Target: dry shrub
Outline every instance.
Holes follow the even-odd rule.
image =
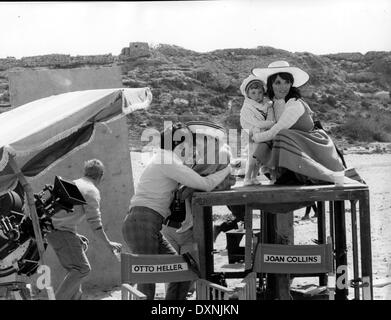
[[[346,137],[357,141],[372,142],[372,141],[385,142],[391,142],[391,115],[388,113],[377,113],[372,115],[368,118],[356,117],[352,117],[347,120],[346,123],[339,126],[333,130],[335,134],[341,134]]]

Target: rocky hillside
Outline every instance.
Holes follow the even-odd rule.
[[[145,43],[131,43],[118,55],[88,56],[50,55],[17,59],[12,58],[0,59],[0,112],[10,108],[8,88],[7,71],[26,68],[68,68],[117,64],[121,66],[124,86],[131,87],[151,87],[154,98],[151,108],[147,111],[140,111],[130,116],[129,120],[132,145],[139,145],[141,131],[147,127],[162,128],[162,119],[173,120],[208,119],[216,121],[228,128],[235,128],[239,126],[238,115],[243,99],[239,90],[240,83],[254,67],[267,66],[271,61],[284,60],[307,71],[311,79],[301,90],[317,117],[336,140],[345,145],[372,141],[391,142],[391,52],[346,53],[323,55],[315,55],[308,52],[290,52],[269,47],[258,47],[254,49],[226,49],[203,53],[196,52],[172,45],[159,45],[152,48]]]

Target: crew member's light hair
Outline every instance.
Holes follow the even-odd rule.
[[[104,173],[104,166],[102,162],[100,160],[96,159],[92,159],[87,161],[86,161],[84,165],[84,176],[96,180],[100,178]]]

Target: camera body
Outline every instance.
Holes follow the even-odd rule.
[[[38,267],[39,255],[35,237],[32,219],[28,214],[27,205],[23,196],[14,191],[10,191],[0,197],[0,277],[4,277],[14,273],[23,274],[28,276],[34,273]],[[34,194],[34,203],[38,218],[41,233],[44,240],[46,235],[53,230],[51,217],[62,209],[68,212],[73,212],[74,205],[81,205],[87,203],[75,184],[60,177],[56,176],[53,185],[46,185],[41,192]],[[47,245],[45,240],[44,245],[46,249]]]

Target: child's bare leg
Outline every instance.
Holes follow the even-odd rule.
[[[250,178],[252,183],[250,184],[260,184],[260,183],[257,178],[259,173],[260,165],[256,159],[254,157],[252,160],[253,164],[253,168],[251,174],[251,178]]]
[[[252,179],[254,172],[256,169],[256,162],[252,155],[249,155],[248,160],[246,166],[246,171],[244,181],[244,185],[249,185],[253,184]]]
[[[254,161],[254,168],[252,174],[252,178],[257,178],[261,165],[255,158]]]
[[[245,179],[244,177],[245,182],[248,181],[250,181],[252,177],[252,173],[254,169],[254,163],[251,163],[250,158],[249,158],[246,165]]]

